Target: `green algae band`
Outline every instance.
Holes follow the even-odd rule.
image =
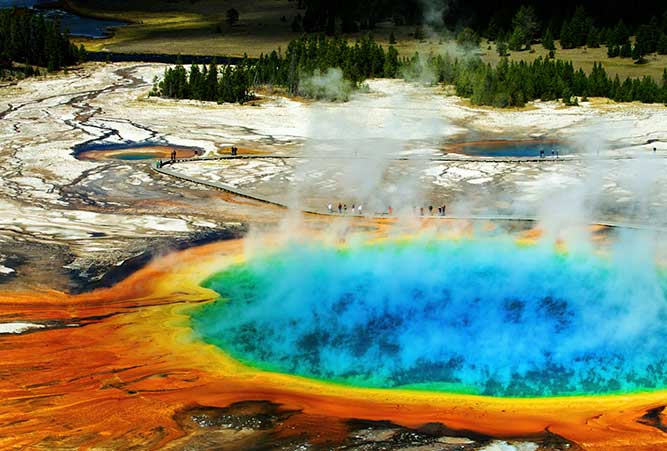
[[[558,253],[548,245],[519,246],[510,240],[420,241],[361,246],[342,250],[328,247],[295,245],[216,274],[205,285],[220,293],[221,299],[196,311],[192,323],[199,336],[245,363],[263,369],[365,387],[410,388],[501,396],[524,397],[630,392],[663,388],[667,383],[667,316],[664,281],[649,251],[651,245],[634,238],[619,250],[623,258],[595,256],[591,251]]]

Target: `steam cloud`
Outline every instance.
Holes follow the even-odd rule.
[[[333,101],[348,101],[353,89],[351,82],[345,79],[341,68],[329,68],[323,74],[318,70],[311,76],[301,81],[299,85],[299,94],[310,98]]]
[[[348,251],[304,245],[288,247],[273,257],[260,258],[211,280],[208,285],[229,300],[209,306],[196,319],[203,336],[239,358],[268,369],[372,387],[420,386],[501,396],[537,396],[643,390],[667,386],[667,352],[660,337],[667,333],[666,281],[646,250],[644,233],[629,233],[623,243],[635,243],[631,255],[625,247],[612,250],[616,258],[606,259],[587,251],[559,254],[549,245],[519,247],[511,240],[498,237],[468,241],[423,241],[414,243],[351,247]]]

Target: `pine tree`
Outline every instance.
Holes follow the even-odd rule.
[[[628,41],[630,37],[630,32],[621,18],[613,30],[612,37],[612,43],[620,47],[624,45]]]
[[[468,27],[465,27],[461,32],[457,34],[456,39],[457,44],[467,50],[475,49],[479,47],[481,40],[479,36],[475,31]]]
[[[569,22],[567,20],[563,22],[560,34],[560,44],[563,49],[570,49],[575,47],[575,41],[573,35],[572,29]]]
[[[553,36],[550,28],[547,28],[547,29],[542,39],[542,44],[544,48],[548,50],[555,51],[556,49]]]
[[[78,57],[78,61],[81,62],[85,62],[87,58],[87,53],[83,45],[84,44],[80,44],[77,55]]]
[[[384,76],[388,78],[394,78],[397,76],[399,69],[398,53],[396,49],[392,46],[390,46],[387,51],[383,68]]]
[[[510,36],[508,43],[509,49],[513,51],[520,51],[524,48],[525,39],[522,33],[519,29],[515,28],[515,29]]]
[[[587,15],[583,6],[578,6],[570,23],[570,30],[572,41],[572,47],[576,47],[583,46],[586,42],[589,32],[592,27],[592,20]]]
[[[486,38],[490,41],[494,41],[498,39],[498,38],[502,33],[502,31],[495,16],[494,15],[489,22],[487,29],[485,33]]]
[[[57,70],[76,63],[85,57],[85,52],[70,43],[67,36],[60,31],[60,25],[57,20],[47,19],[41,14],[29,9],[5,9],[0,11],[0,65],[6,70],[13,66],[12,61],[20,62],[27,66],[21,71],[27,76],[38,74],[39,70],[33,68],[33,66],[46,67],[50,70]]]
[[[226,21],[229,26],[233,26],[234,24],[238,22],[240,16],[238,11],[234,8],[231,8],[227,10],[226,15]]]
[[[534,8],[531,6],[521,6],[517,11],[512,21],[513,29],[509,42],[509,46],[511,50],[521,50],[524,46],[529,47],[536,35],[539,28],[539,23]]]
[[[620,47],[619,55],[624,58],[628,58],[632,56],[632,45],[631,45],[629,40],[626,40],[624,44]]]
[[[214,101],[218,99],[218,73],[217,66],[214,59],[210,64],[208,68],[208,72],[206,81],[205,90],[204,100],[210,101]]]
[[[588,33],[586,40],[586,46],[589,48],[599,48],[600,46],[600,35],[598,31],[597,31],[595,27],[591,27]]]
[[[203,97],[201,87],[201,73],[198,65],[194,64],[190,67],[189,80],[189,91],[192,98],[198,100],[204,100]]]
[[[497,54],[501,57],[506,57],[508,54],[508,47],[504,37],[503,36],[499,36],[497,41],[496,42],[496,48]]]

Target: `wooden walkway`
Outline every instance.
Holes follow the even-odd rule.
[[[215,161],[253,159],[308,159],[313,157],[290,156],[275,154],[255,155],[230,155],[215,157],[198,157],[165,162],[155,161],[151,162],[151,169],[161,174],[195,184],[226,192],[249,199],[286,209],[295,208],[267,197],[258,195],[251,191],[245,190],[224,183],[198,178],[181,173],[173,169],[178,163],[189,163],[205,161]],[[444,216],[438,215],[417,216],[422,219],[493,221],[536,222],[540,219],[535,216],[496,215],[448,215]],[[455,162],[470,161],[483,162],[487,161],[498,162],[520,162],[533,161],[555,163],[576,160],[572,158],[567,158],[554,159],[550,158],[501,160],[497,159],[489,160],[474,158],[476,159],[444,158],[425,158],[421,160],[436,161],[448,161]],[[324,216],[343,218],[365,218],[375,219],[399,218],[388,214],[363,214],[365,215],[331,213],[326,210],[300,209],[301,213]],[[642,224],[607,221],[594,221],[590,224],[614,228],[623,228],[654,231],[667,232],[667,227]],[[408,160],[412,161],[420,159],[404,157],[392,159],[399,161]],[[340,159],[340,157],[329,157],[329,159]],[[624,157],[612,159],[630,159]]]

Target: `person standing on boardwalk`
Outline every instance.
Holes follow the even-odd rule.
[[[340,215],[342,212],[342,205],[340,202],[338,205],[338,211]]]
[[[357,209],[358,211],[358,215],[360,215],[361,217],[362,213],[362,205],[360,205],[362,204],[358,205]]]
[[[333,213],[333,207],[331,203],[328,203],[327,207],[328,211],[330,214]]]

